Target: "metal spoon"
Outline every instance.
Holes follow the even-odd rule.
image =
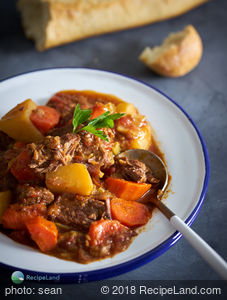
[[[191,245],[212,268],[224,279],[227,280],[227,264],[223,258],[213,249],[197,234],[181,219],[164,204],[160,201],[163,195],[168,184],[168,174],[167,169],[165,165],[159,156],[150,151],[139,149],[133,149],[122,153],[117,157],[126,157],[131,160],[138,160],[144,163],[151,169],[154,176],[160,180],[160,184],[159,186],[160,190],[157,195],[157,197],[151,197],[151,191],[148,191],[144,196],[137,201],[144,202],[151,201],[169,220],[172,226],[180,232],[187,240]]]

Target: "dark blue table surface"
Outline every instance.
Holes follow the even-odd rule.
[[[226,16],[227,6],[226,0],[212,1],[182,16],[166,21],[139,28],[87,39],[59,47],[43,52],[37,52],[32,42],[26,39],[21,28],[20,18],[15,6],[16,0],[12,1],[1,1],[0,6],[0,80],[21,73],[42,68],[67,66],[78,67],[87,67],[113,71],[132,76],[153,85],[177,101],[189,114],[198,126],[203,136],[208,149],[210,160],[210,182],[204,204],[192,227],[201,236],[226,259],[227,255],[227,228],[226,224],[227,190],[227,178],[226,174],[227,166],[227,100],[226,96],[227,82],[227,20]],[[201,62],[197,68],[182,78],[171,79],[157,76],[142,65],[137,58],[144,47],[158,45],[168,33],[180,30],[187,24],[193,24],[201,35],[204,47],[204,52]],[[185,279],[202,279],[206,280],[219,279],[218,275],[202,260],[183,238],[168,251],[153,261],[133,271],[114,278],[120,280],[126,279],[130,280]],[[80,285],[67,285],[64,300],[83,293],[85,299],[92,295],[92,284]],[[0,269],[1,277],[4,273],[4,269]],[[7,99],[0,99],[1,102]]]

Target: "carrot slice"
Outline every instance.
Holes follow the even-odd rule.
[[[108,111],[108,109],[105,105],[101,103],[98,103],[93,107],[91,116],[90,118],[91,120],[101,115],[107,111]]]
[[[37,204],[26,206],[25,206],[18,204],[12,204],[4,213],[2,219],[2,223],[4,228],[21,230],[19,229],[25,229],[26,227],[25,223],[31,219],[35,217],[40,215],[44,216],[46,213],[47,209],[45,205],[41,204]]]
[[[129,230],[129,229],[116,220],[100,220],[98,221],[92,222],[92,223],[89,230],[90,241],[90,246],[95,246],[104,245],[108,239],[112,236],[112,237],[116,234],[121,232],[121,233]]]
[[[32,239],[36,242],[41,251],[46,252],[51,250],[56,247],[57,241],[58,231],[56,226],[55,223],[51,222],[40,216],[38,216],[25,223],[30,234]]]
[[[60,113],[56,110],[53,108],[46,106],[38,106],[36,110],[33,110],[30,116],[30,119],[33,124],[41,133],[46,134],[47,132],[58,124],[60,117]]]
[[[111,200],[111,209],[112,217],[117,220],[121,223],[129,227],[135,227],[143,225],[147,223],[150,217],[149,209],[144,205],[140,203],[138,203],[134,201],[129,201],[117,198]]]
[[[141,197],[151,188],[151,184],[142,183],[138,183],[121,179],[110,177],[108,177],[105,182],[106,182],[107,188],[110,191],[118,197],[123,199],[128,200],[134,201],[139,199]]]
[[[25,149],[17,156],[15,160],[12,164],[10,171],[19,182],[32,181],[34,180],[35,181],[39,178],[37,174],[35,173],[33,169],[28,166],[31,161],[31,156],[28,151],[28,150]]]

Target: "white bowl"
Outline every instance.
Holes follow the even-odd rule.
[[[91,90],[115,95],[128,102],[135,104],[139,111],[147,117],[156,133],[159,144],[165,155],[169,172],[172,176],[171,185],[171,192],[165,202],[176,214],[190,225],[197,215],[203,201],[207,187],[209,174],[209,164],[207,151],[203,140],[195,124],[185,111],[174,101],[156,89],[137,80],[113,73],[89,69],[73,68],[59,68],[32,72],[13,77],[0,82],[0,97],[1,101],[0,112],[1,116],[17,104],[28,98],[32,99],[39,104],[45,104],[52,95],[61,90],[73,89],[80,90]],[[60,274],[61,281],[71,282],[97,280],[121,274],[137,267],[155,258],[167,250],[182,236],[175,231],[164,216],[160,212],[155,211],[152,218],[146,226],[144,231],[138,235],[127,250],[113,257],[90,263],[85,265],[60,259],[43,254],[29,247],[17,243],[0,233],[0,262],[9,267],[34,274],[44,274],[48,273],[56,275]]]

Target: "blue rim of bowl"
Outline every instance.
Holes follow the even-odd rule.
[[[25,274],[43,276],[55,276],[60,275],[60,279],[57,283],[77,283],[96,281],[120,275],[133,270],[153,260],[165,252],[177,242],[182,236],[178,231],[177,231],[158,246],[142,255],[124,263],[114,266],[96,270],[83,272],[57,273],[53,273],[28,270],[29,269],[19,269]],[[205,169],[205,173],[202,192],[195,208],[185,222],[190,226],[191,226],[198,214],[202,206],[204,200],[208,185],[210,170],[208,151],[203,138],[196,124],[184,109],[175,101],[158,89],[149,84],[135,78],[115,72],[98,69],[75,67],[54,67],[50,68],[38,69],[31,71],[25,72],[12,76],[10,76],[0,81],[0,83],[7,80],[27,74],[51,70],[86,70],[95,71],[115,75],[135,81],[152,89],[159,93],[175,105],[187,118],[194,128],[199,138],[202,148],[204,157]],[[15,271],[15,267],[0,262],[0,266]],[[56,283],[55,281],[48,280],[48,283],[52,282]]]

